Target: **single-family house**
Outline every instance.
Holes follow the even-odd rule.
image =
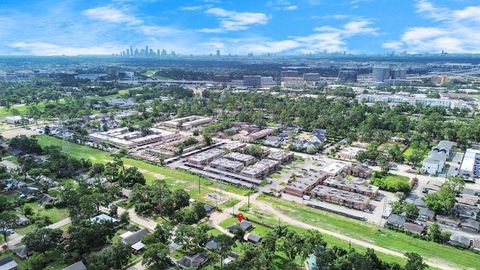
[[[452,245],[466,248],[470,247],[471,243],[471,239],[465,236],[457,234],[452,234],[450,237],[449,243]]]
[[[253,227],[252,223],[246,220],[242,220],[242,221],[238,223],[238,222],[231,225],[226,229],[231,233],[233,233],[235,228],[238,226],[244,231],[249,231],[253,229]]]
[[[8,256],[0,260],[0,269],[3,270],[16,270],[18,269],[18,265],[14,259],[12,257]]]
[[[262,237],[252,233],[249,233],[248,235],[247,233],[246,240],[252,243],[257,244],[261,242],[262,238]]]
[[[419,215],[418,219],[422,221],[430,221],[434,219],[435,215],[434,211],[431,210],[425,207],[419,207]]]
[[[83,262],[81,261],[79,261],[63,269],[64,270],[87,270],[87,268]]]
[[[141,230],[134,232],[129,232],[125,233],[120,236],[121,240],[122,243],[131,246],[132,249],[136,252],[142,251],[145,246],[142,242],[143,237],[148,234],[150,232],[146,229],[141,229]]]
[[[206,252],[202,252],[191,255],[182,257],[178,262],[178,266],[185,269],[197,269],[204,265],[208,260],[208,256]]]
[[[387,220],[386,225],[386,226],[390,227],[399,228],[403,228],[406,222],[406,218],[403,216],[396,214],[390,214],[390,215]]]
[[[480,232],[480,222],[477,221],[473,219],[470,218],[463,221],[462,221],[460,225],[463,230],[471,232],[478,233]]]

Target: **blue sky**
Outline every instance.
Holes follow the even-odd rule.
[[[100,0],[96,1],[80,0],[1,0],[0,5],[0,54],[49,55],[84,55],[117,53],[131,45],[141,47],[148,45],[153,48],[171,50],[184,54],[210,54],[219,49],[224,53],[240,54],[255,53],[294,54],[325,51],[332,52],[345,51],[355,53],[378,53],[391,51],[417,53],[445,51],[455,53],[480,53],[480,0],[272,0],[268,1],[250,0],[232,0],[228,1],[212,0]]]

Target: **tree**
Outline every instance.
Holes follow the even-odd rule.
[[[15,214],[8,212],[1,212],[0,215],[0,231],[2,232],[4,239],[5,242],[7,242],[8,232],[9,229],[11,229],[15,228],[16,224],[17,217]]]
[[[8,211],[13,210],[13,206],[12,202],[9,197],[6,196],[2,194],[0,194],[0,213],[2,213]]]
[[[89,256],[87,265],[89,269],[101,270],[118,269],[123,269],[129,263],[129,259],[132,253],[132,250],[130,246],[120,243],[115,243],[109,247],[98,253],[93,253]]]
[[[289,260],[292,261],[296,258],[297,255],[301,254],[302,249],[304,242],[302,238],[297,232],[289,230],[284,238],[284,240],[282,243],[281,247],[284,252]]]
[[[60,246],[62,238],[62,230],[58,229],[40,228],[26,234],[22,240],[22,243],[25,244],[28,249],[29,250],[42,253],[55,249]]]
[[[148,266],[149,269],[156,270],[162,270],[166,269],[172,265],[172,262],[170,258],[170,252],[169,248],[166,244],[160,243],[156,243],[147,245],[145,251],[143,255],[143,259],[142,264]]]
[[[411,152],[413,153],[408,157],[408,160],[413,166],[417,167],[422,160],[423,159],[423,155],[421,151],[417,149],[415,149]]]
[[[232,238],[224,234],[219,234],[215,239],[215,240],[218,245],[218,252],[220,256],[221,268],[223,265],[223,261],[224,259],[230,251],[235,242]]]
[[[408,203],[404,205],[404,209],[405,213],[407,219],[414,220],[418,218],[419,214],[419,209],[416,205],[411,203]]]
[[[439,242],[440,244],[441,240],[442,232],[439,225],[436,223],[432,223],[434,224],[429,225],[427,231],[427,236],[430,241]]]
[[[437,192],[429,193],[424,196],[424,201],[429,208],[438,214],[446,214],[450,213],[454,206],[456,202],[456,198],[457,192],[455,189],[456,187],[456,183],[450,183],[448,181],[442,185],[442,186]]]
[[[136,184],[139,184],[144,185],[146,181],[145,182],[145,178],[143,175],[138,169],[137,167],[130,167],[126,169],[125,170],[125,171],[121,177],[120,178],[120,185],[126,187],[131,187]]]
[[[212,137],[211,133],[205,130],[204,130],[202,135],[205,142],[207,146],[210,146],[211,145],[213,141],[212,142]]]
[[[172,232],[173,228],[171,225],[167,224],[157,224],[153,233],[154,234],[150,234],[146,235],[142,241],[145,245],[156,243],[162,243],[167,244],[172,236]]]
[[[407,257],[407,262],[404,268],[406,269],[404,270],[423,270],[428,268],[428,266],[427,264],[423,262],[423,258],[419,255],[416,253],[412,253],[410,252],[405,254],[405,257]]]
[[[109,214],[113,217],[117,217],[118,211],[118,206],[115,204],[111,204],[109,211]]]
[[[402,202],[398,201],[391,201],[390,204],[392,211],[393,214],[401,215],[404,211],[404,204]]]
[[[36,253],[34,254],[28,258],[27,265],[28,265],[28,269],[33,270],[43,270],[47,264],[48,263],[47,256],[43,254],[39,253]]]
[[[325,242],[321,233],[315,230],[309,230],[303,237],[303,243],[301,251],[302,261],[312,254],[318,253],[317,252],[319,248],[323,248],[326,246],[326,242]]]
[[[128,211],[126,211],[122,213],[119,218],[119,222],[126,225],[130,223],[130,219]]]
[[[245,235],[245,231],[243,230],[239,224],[235,224],[237,225],[233,226],[231,233],[233,234],[233,238],[238,241],[243,242],[244,240]]]

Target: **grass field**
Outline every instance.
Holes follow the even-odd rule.
[[[356,221],[351,219],[340,216],[272,197],[260,196],[259,199],[268,202],[277,209],[293,218],[312,225],[342,234],[402,253],[411,252],[415,252],[421,255],[425,258],[429,258],[436,261],[442,261],[454,265],[460,269],[480,269],[480,255],[471,251],[458,249],[453,247],[423,240],[402,233],[387,229],[363,222]]]
[[[221,188],[226,191],[242,195],[248,195],[249,190],[226,184],[222,185],[218,185],[218,182],[200,177],[186,172],[165,167],[155,165],[142,161],[129,158],[125,158],[123,163],[127,166],[135,166],[144,174],[148,184],[150,184],[157,179],[162,179],[176,188],[183,188],[189,191],[191,196],[196,199],[204,200],[207,194]],[[112,160],[112,158],[108,152],[103,151],[86,146],[80,145],[62,140],[51,136],[44,135],[40,135],[36,137],[42,146],[51,145],[55,145],[60,147],[67,153],[79,158],[85,158],[97,163],[105,163]],[[200,180],[200,194],[198,191],[198,183]]]
[[[389,191],[394,192],[400,192],[398,191],[406,192],[410,191],[411,188],[409,184],[409,178],[405,176],[396,175],[390,174],[386,174],[388,175],[381,175],[380,177],[374,176],[374,177],[371,182],[372,185],[377,185],[380,189]]]
[[[271,229],[255,222],[259,222],[266,225],[270,227],[276,227],[279,223],[278,219],[270,213],[266,213],[254,207],[250,207],[248,211],[245,204],[244,206],[240,208],[240,209],[247,219],[254,221],[254,227],[252,233],[262,236],[266,235]],[[323,239],[327,242],[328,246],[331,247],[335,246],[340,247],[344,249],[348,249],[351,247],[360,252],[365,252],[366,248],[357,245],[351,244],[346,241],[342,240],[338,238],[327,235],[323,235]],[[397,263],[403,265],[406,261],[402,258],[390,255],[384,253],[376,252],[379,258],[387,262],[393,263]],[[224,228],[226,228],[233,223],[237,222],[237,218],[232,217],[224,221],[220,225]],[[306,233],[307,230],[302,228],[288,225],[288,228],[302,234]]]
[[[409,160],[407,159],[413,154],[414,148],[412,146],[408,146],[410,147],[407,147],[403,153],[403,156],[405,160]],[[428,148],[427,148],[423,150],[421,149],[420,149],[422,153],[422,159],[425,158],[428,152]]]

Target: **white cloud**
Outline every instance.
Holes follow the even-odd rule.
[[[345,23],[342,27],[338,28],[326,26],[315,28],[315,33],[304,36],[292,37],[288,39],[278,40],[273,40],[262,37],[238,39],[230,39],[222,40],[226,47],[232,49],[232,53],[242,54],[251,52],[263,54],[266,53],[310,53],[327,51],[332,52],[344,51],[348,50],[347,43],[347,39],[353,36],[362,35],[377,35],[376,28],[371,27],[372,22],[368,20],[356,20]]]
[[[283,10],[287,11],[296,10],[299,8],[298,5],[295,5],[290,2],[291,1],[283,0],[278,0],[274,1],[271,1],[267,2],[267,6],[276,10]]]
[[[116,23],[139,24],[143,23],[141,20],[133,16],[127,14],[123,11],[113,7],[105,6],[104,7],[100,7],[88,9],[83,12],[83,14],[90,18],[107,22]]]
[[[252,25],[262,25],[267,23],[269,19],[267,15],[263,13],[245,12],[241,12],[231,11],[220,8],[211,8],[205,11],[207,14],[215,16],[219,18],[220,22],[220,27],[214,28],[208,28],[200,29],[199,32],[210,33],[217,33],[227,31],[236,31],[248,29]]]
[[[385,42],[382,47],[397,50],[403,50],[416,53],[433,52],[438,52],[442,50],[453,53],[476,53],[480,52],[480,6],[469,6],[462,9],[451,9],[443,7],[438,7],[426,0],[418,0],[416,6],[416,12],[436,23],[436,25],[426,27],[420,26],[408,28],[402,35],[399,40]]]
[[[60,55],[74,56],[81,55],[108,55],[115,51],[119,51],[121,47],[110,45],[101,46],[81,47],[74,47],[62,46],[50,43],[44,42],[15,42],[17,43],[10,44],[9,47],[14,48],[31,55],[41,55],[45,56]]]

